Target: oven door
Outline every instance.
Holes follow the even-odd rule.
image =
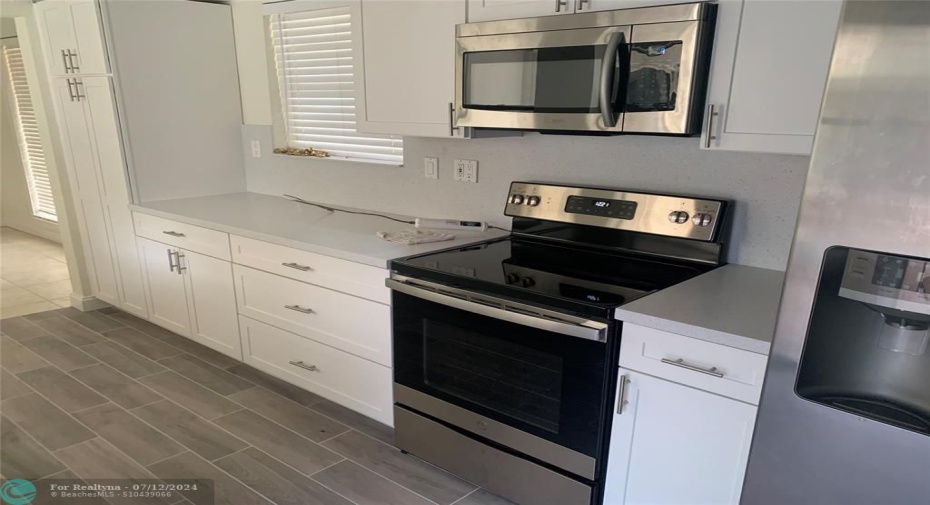
[[[621,132],[623,123],[622,69],[626,67],[631,26],[610,26],[606,27],[462,37],[456,37],[456,105],[454,114],[456,126],[535,130],[568,130]]]
[[[393,348],[396,403],[585,478],[594,480],[600,439],[611,397],[608,393],[609,347],[606,324],[593,321],[565,322],[529,314],[514,306],[508,310],[470,299],[464,299],[389,280],[393,292]]]

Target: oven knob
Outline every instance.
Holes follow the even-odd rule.
[[[507,283],[510,284],[515,284],[521,279],[518,275],[514,273],[511,273],[506,276]]]
[[[689,218],[689,214],[685,211],[672,211],[668,216],[669,221],[673,223],[680,224],[687,222]]]
[[[704,227],[710,225],[713,219],[713,215],[706,213],[697,213],[692,217],[692,222],[695,226]]]
[[[537,196],[528,196],[526,200],[526,205],[531,206],[537,206],[540,202],[540,198]]]
[[[527,288],[531,287],[535,285],[535,281],[531,278],[526,277],[522,279],[521,283],[523,287]]]
[[[520,194],[512,194],[510,198],[510,203],[515,204],[522,204],[524,200],[524,196]]]

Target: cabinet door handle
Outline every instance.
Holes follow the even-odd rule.
[[[566,8],[567,6],[567,1],[569,0],[556,0],[556,5],[555,12],[561,12],[561,7],[565,6]]]
[[[76,73],[80,70],[79,66],[75,64],[74,59],[77,55],[77,53],[72,51],[69,48],[68,53],[68,59],[70,66],[70,73]]]
[[[662,358],[660,362],[664,363],[713,376],[719,378],[723,378],[724,374],[717,371],[717,367],[712,367],[707,369],[694,365],[686,363],[682,358],[674,359],[674,360],[667,358]]]
[[[63,58],[64,73],[71,73],[72,69],[69,63],[68,55],[64,49],[61,50],[62,60]]]
[[[163,235],[164,234],[175,237],[185,237],[185,234],[183,233],[172,231],[163,231]]]
[[[314,365],[308,365],[306,364],[302,361],[289,361],[289,364],[306,370],[315,372],[319,371],[318,367]]]
[[[186,258],[184,257],[186,256],[179,251],[175,251],[175,255],[177,262],[177,273],[182,276],[183,271],[187,270],[187,267],[182,266],[182,258]]]
[[[72,79],[68,78],[70,79],[66,79],[66,81],[68,85],[68,89],[69,93],[70,101],[73,102],[75,101],[75,95],[72,86],[73,86]]]
[[[453,102],[449,102],[449,118],[450,132],[450,136],[455,136],[455,106]]]
[[[300,312],[305,314],[309,314],[313,313],[313,310],[309,308],[304,308],[300,306],[295,304],[296,305],[285,305],[284,308],[295,311]]]
[[[74,79],[75,99],[80,103],[81,99],[86,98],[86,95],[82,94],[81,95],[80,87],[78,86],[83,86],[83,82],[77,79]]]
[[[576,3],[576,12],[578,12],[582,11],[585,5],[590,3],[590,0],[577,0]]]
[[[616,412],[617,415],[622,415],[624,406],[628,403],[625,392],[626,386],[628,382],[628,379],[626,375],[620,375],[618,387],[617,403]]]
[[[167,252],[169,264],[169,268],[171,272],[175,271],[176,266],[173,260],[174,253],[171,249],[167,249]]]
[[[708,104],[707,117],[708,115],[707,124],[707,129],[705,139],[705,143],[704,147],[710,149],[712,144],[712,141],[718,139],[714,131],[714,121],[715,117],[719,115],[719,111],[717,109],[715,104]]]
[[[282,262],[281,264],[286,267],[306,272],[311,270],[313,269],[309,266],[301,265],[297,263],[293,262]]]

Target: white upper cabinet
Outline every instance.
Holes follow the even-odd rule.
[[[50,71],[54,75],[91,74],[106,74],[108,70],[98,14],[94,0],[46,0],[35,4],[38,22],[43,35],[46,61]]]
[[[468,22],[476,22],[551,15],[570,13],[574,8],[574,0],[468,0]]]
[[[466,7],[464,0],[440,1],[418,0],[413,1],[363,0],[361,4],[360,36],[354,37],[356,52],[361,55],[357,63],[356,110],[357,130],[368,133],[391,134],[432,137],[460,137],[466,134],[452,127],[451,104],[454,99],[455,25],[465,22]]]
[[[702,143],[702,148],[710,149],[810,155],[842,4],[842,0],[831,0],[803,2],[757,0],[720,0],[719,4]]]
[[[476,22],[566,14],[594,11],[612,10],[672,4],[684,2],[672,0],[468,0],[468,22]]]
[[[609,505],[690,504],[738,505],[757,409],[751,405],[644,374],[620,368],[621,379],[617,398],[625,401],[615,413],[611,435],[604,504]]]

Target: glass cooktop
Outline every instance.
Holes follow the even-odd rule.
[[[392,269],[400,274],[473,290],[503,295],[515,300],[535,302],[592,315],[608,312],[613,308],[698,275],[714,267],[686,265],[524,239],[511,237],[451,250],[392,261]]]

